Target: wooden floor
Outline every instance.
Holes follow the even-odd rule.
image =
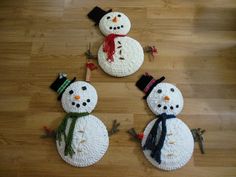
[[[0,107],[0,176],[37,177],[61,176],[92,177],[120,177],[124,176],[141,177],[223,177],[236,176],[236,0],[201,0],[197,1],[181,0],[134,0],[130,1],[110,0],[1,0],[0,5]],[[114,78],[105,74],[100,68],[92,72],[92,84],[96,87],[99,97],[98,104],[93,113],[97,116],[110,128],[113,118],[121,122],[121,128],[120,133],[111,137],[109,150],[100,162],[88,168],[75,168],[63,162],[56,151],[55,144],[51,139],[41,139],[43,125],[56,128],[65,114],[55,92],[48,88],[51,83],[61,71],[68,73],[69,78],[76,76],[78,80],[85,80],[85,59],[84,54],[90,41],[93,52],[97,51],[104,38],[97,27],[85,16],[95,5],[108,9],[124,12],[130,19],[132,23],[132,28],[128,35],[139,41],[142,46],[149,45],[157,45],[159,52],[158,57],[151,62],[146,54],[144,64],[140,70],[132,76],[123,78]],[[168,82],[176,84],[182,91],[185,99],[184,109],[178,117],[188,124],[190,128],[200,127],[206,129],[205,139],[206,155],[200,154],[199,147],[195,144],[194,154],[190,162],[182,169],[172,172],[163,172],[153,167],[145,158],[140,150],[140,145],[130,140],[126,130],[134,126],[140,133],[147,123],[152,119],[153,115],[142,98],[143,94],[135,87],[134,83],[144,72],[148,72],[156,77],[166,76]]]

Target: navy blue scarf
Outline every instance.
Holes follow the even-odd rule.
[[[157,119],[152,128],[149,134],[143,147],[143,150],[147,150],[145,149],[151,150],[151,157],[156,160],[160,165],[161,161],[161,150],[164,144],[165,139],[167,131],[166,122],[167,119],[176,118],[176,116],[174,115],[168,115],[165,113],[162,114],[157,116],[158,119]],[[156,137],[158,128],[160,123],[162,123],[162,128],[161,135],[159,139],[157,145],[156,142]]]

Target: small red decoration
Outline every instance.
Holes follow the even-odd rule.
[[[145,53],[151,54],[152,61],[155,57],[155,55],[159,54],[158,53],[157,48],[154,46],[147,46],[145,47],[144,48],[144,52],[147,52]]]
[[[139,133],[138,135],[137,133],[137,138],[140,140],[142,140],[144,136],[144,134],[143,133]]]
[[[153,46],[151,48],[151,54],[154,58],[154,54],[157,54],[158,53],[156,48],[157,47]]]
[[[94,63],[90,62],[87,62],[86,65],[86,67],[92,71],[96,69],[97,69],[97,67]]]

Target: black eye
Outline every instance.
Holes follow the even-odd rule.
[[[72,102],[72,105],[75,105],[75,102]]]
[[[179,108],[179,105],[176,105],[176,108]]]
[[[157,90],[158,93],[162,93],[162,90],[160,89]]]
[[[87,99],[87,102],[90,102],[90,99]]]
[[[80,106],[80,104],[76,104],[76,107],[79,108]]]
[[[169,89],[173,92],[174,92],[174,88]]]
[[[71,91],[70,89],[69,94],[73,94],[74,93],[72,89]]]
[[[83,104],[83,106],[86,106],[87,105],[84,101]]]
[[[113,27],[109,27],[110,31],[112,28]]]
[[[84,86],[83,85],[82,90],[87,90],[87,88],[88,87]]]
[[[121,17],[120,13],[119,15],[118,13],[118,17]]]
[[[108,16],[107,19],[110,19],[110,16]]]
[[[122,28],[125,26],[121,25],[121,29]]]

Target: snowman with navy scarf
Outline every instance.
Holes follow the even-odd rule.
[[[177,87],[172,84],[168,83],[161,83],[165,78],[163,77],[157,80],[151,76],[147,74],[145,74],[136,82],[136,86],[145,93],[144,99],[146,99],[148,106],[157,118],[153,119],[147,126],[144,131],[143,136],[141,143],[143,151],[145,156],[152,164],[158,168],[165,170],[174,170],[180,168],[186,164],[191,158],[193,151],[194,145],[194,141],[190,130],[186,124],[182,121],[176,117],[181,111],[183,107],[183,97],[180,91]]]
[[[57,79],[51,84],[50,88],[58,93],[58,100],[61,100],[62,106],[67,113],[56,131],[56,141],[57,149],[62,159],[66,162],[73,166],[80,167],[84,167],[92,165],[97,162],[103,157],[107,150],[109,145],[109,139],[108,132],[105,126],[102,121],[95,116],[91,114],[97,103],[98,98],[97,93],[94,87],[90,84],[86,82],[82,81],[75,81],[76,77],[71,80],[67,79],[66,74],[60,73]],[[118,127],[120,125],[114,125]]]
[[[144,56],[143,49],[139,42],[134,39],[130,37],[126,36],[130,30],[131,26],[131,23],[128,17],[124,14],[120,12],[111,12],[113,10],[105,11],[98,7],[95,7],[87,16],[94,21],[95,25],[99,25],[101,32],[106,36],[104,42],[100,47],[98,51],[98,62],[101,68],[108,74],[117,77],[122,77],[130,75],[136,72],[141,66],[144,60]]]

